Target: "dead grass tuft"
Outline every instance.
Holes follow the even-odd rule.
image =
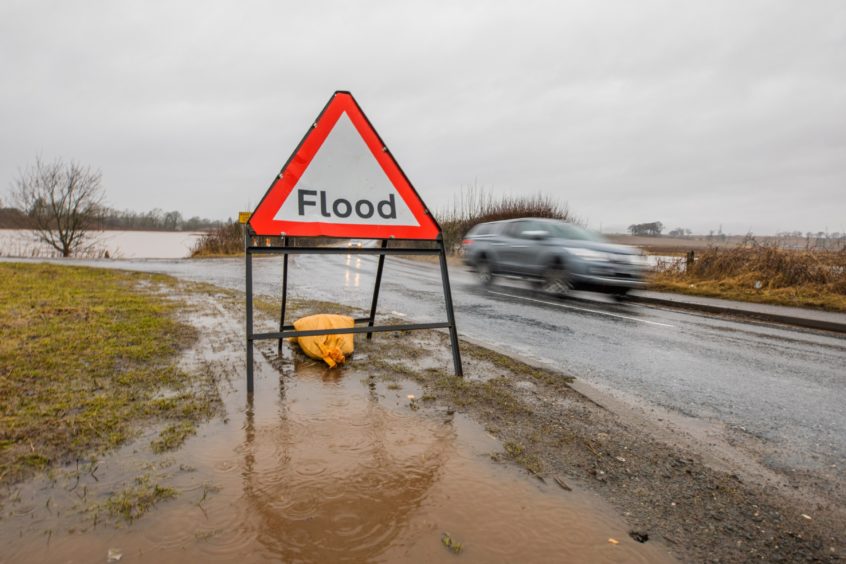
[[[750,245],[732,248],[711,247],[697,254],[695,262],[685,269],[682,263],[672,263],[652,276],[650,282],[653,289],[763,303],[809,307],[846,312],[846,250],[798,250],[782,248],[774,245],[759,245],[754,243]]]

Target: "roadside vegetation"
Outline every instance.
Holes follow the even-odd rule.
[[[438,221],[442,228],[446,249],[451,252],[458,248],[467,232],[474,226],[480,223],[523,217],[539,217],[573,221],[573,217],[566,204],[560,202],[551,196],[542,194],[505,196],[496,198],[482,188],[472,186],[462,190],[456,195],[452,206],[436,214]]]
[[[198,239],[191,251],[191,258],[209,258],[244,255],[244,227],[238,223],[230,222],[218,228],[211,230]],[[292,238],[288,242],[289,246],[320,246],[329,245],[338,240],[324,237],[304,238]],[[252,244],[259,246],[272,244],[277,245],[282,243],[282,237],[255,237]]]
[[[774,245],[753,244],[731,248],[712,247],[696,253],[694,264],[687,266],[684,260],[666,264],[652,275],[649,281],[650,289],[752,302],[802,307],[810,307],[834,311],[846,312],[846,249],[835,251],[819,249],[793,250]]]
[[[52,265],[0,263],[0,413],[0,484],[13,484],[39,471],[75,461],[88,461],[138,435],[146,425],[163,425],[164,433],[150,445],[156,452],[177,447],[196,429],[197,423],[216,412],[220,401],[214,380],[204,374],[189,374],[178,367],[179,353],[196,339],[194,330],[176,319],[180,305],[161,294],[173,281],[168,277],[136,273]]]
[[[231,222],[211,230],[207,232],[198,239],[191,251],[191,258],[240,255],[244,253],[244,241],[243,226],[235,222]]]

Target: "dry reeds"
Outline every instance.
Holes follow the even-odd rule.
[[[231,222],[223,226],[208,232],[201,237],[192,248],[191,257],[206,257],[240,255],[244,255],[244,240],[243,225]],[[313,246],[325,246],[335,244],[337,239],[322,237],[299,238],[291,237],[288,241],[288,246],[296,247]],[[282,245],[284,238],[278,237],[257,236],[252,238],[251,244],[257,246]]]
[[[730,278],[747,278],[756,281],[771,288],[779,288],[811,284],[842,284],[842,290],[846,291],[846,284],[843,284],[846,273],[846,251],[804,250],[790,250],[775,246],[760,246],[725,248],[712,247],[698,254],[693,264],[688,266],[685,273],[685,277],[703,280],[716,280]]]
[[[751,245],[732,248],[711,247],[696,254],[696,260],[690,265],[681,260],[665,264],[650,278],[650,285],[654,289],[764,303],[821,308],[838,311],[846,311],[846,249],[834,250],[812,249],[798,250],[772,245],[760,245],[753,242]]]
[[[559,202],[550,195],[542,194],[512,196],[508,195],[495,198],[481,187],[475,185],[464,188],[456,194],[452,207],[436,214],[443,231],[445,245],[448,250],[453,250],[458,246],[466,233],[474,226],[480,223],[523,217],[534,217],[573,220],[566,204]]]
[[[191,251],[191,257],[230,255],[243,254],[244,248],[244,238],[242,227],[239,223],[231,222],[218,228],[208,232],[198,239]]]

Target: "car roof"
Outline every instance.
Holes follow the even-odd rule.
[[[544,222],[549,223],[566,223],[570,225],[575,225],[564,220],[552,218],[538,217],[522,217],[518,218],[512,218],[501,220],[492,221],[480,223],[476,225],[484,225],[504,223],[508,223],[527,220]]]

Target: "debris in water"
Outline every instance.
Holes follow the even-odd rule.
[[[619,543],[619,541],[613,538],[609,538],[608,541],[610,544],[614,545],[618,545]]]
[[[647,532],[630,531],[629,534],[630,537],[637,542],[641,543],[645,543],[649,540],[649,536]]]
[[[462,543],[457,542],[453,539],[449,533],[445,532],[442,535],[441,540],[442,544],[452,552],[455,554],[459,554],[462,550],[463,547]]]
[[[415,400],[415,395],[411,394],[410,393],[407,397],[408,400],[413,401]]]
[[[120,549],[114,548],[109,548],[107,554],[107,562],[111,563],[112,562],[116,562],[122,559],[122,553]]]
[[[801,515],[804,519],[811,520],[812,520],[812,517],[806,514],[801,514]]]
[[[556,476],[553,478],[556,484],[563,489],[567,491],[572,491],[572,489],[565,481],[560,478]]]

